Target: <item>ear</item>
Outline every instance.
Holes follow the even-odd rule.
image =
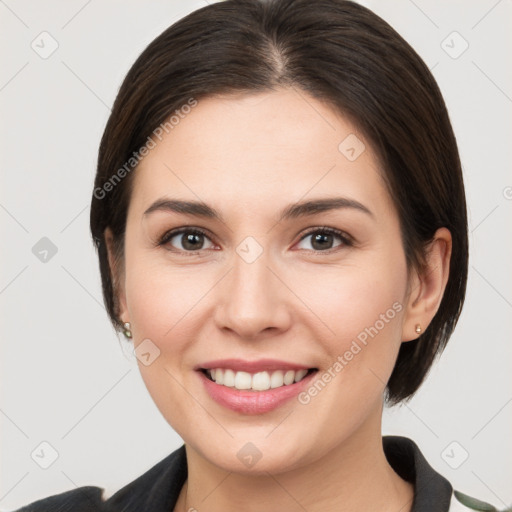
[[[126,303],[126,299],[124,285],[123,273],[121,270],[120,265],[115,256],[114,245],[114,238],[110,227],[107,227],[104,232],[104,236],[107,250],[110,273],[114,296],[114,300],[118,308],[119,319],[124,323],[129,321]]]
[[[449,270],[452,247],[452,239],[450,231],[444,227],[437,230],[427,250],[425,267],[420,273],[414,272],[409,285],[409,293],[403,325],[402,336],[402,341],[409,341],[417,339],[426,329],[435,315],[443,297],[449,275]],[[417,333],[415,329],[418,324],[421,328],[421,333]]]

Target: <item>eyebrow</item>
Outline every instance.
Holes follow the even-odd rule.
[[[354,209],[364,213],[374,218],[375,217],[371,210],[361,203],[353,199],[341,197],[335,197],[304,201],[292,204],[283,209],[280,214],[279,221],[292,219],[314,215],[323,212],[339,209]],[[202,218],[216,219],[224,223],[223,217],[217,210],[203,202],[174,199],[164,197],[155,201],[144,213],[144,216],[156,211],[166,211],[189,215]]]

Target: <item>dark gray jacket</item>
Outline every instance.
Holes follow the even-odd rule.
[[[103,488],[86,486],[39,500],[14,512],[169,512],[173,510],[182,487],[187,477],[187,466],[185,446],[184,444],[142,475],[121,489],[104,502],[102,498]],[[498,511],[493,506],[453,490],[448,480],[434,470],[428,463],[415,443],[410,438],[399,436],[382,436],[384,451],[391,466],[401,477],[414,484],[415,492],[412,512],[467,512],[471,510],[490,511]]]

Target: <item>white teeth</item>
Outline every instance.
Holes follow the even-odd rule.
[[[308,370],[302,369],[295,372],[295,377],[294,382],[298,382],[304,378],[307,373]]]
[[[270,389],[270,377],[268,371],[263,371],[265,372],[260,372],[253,375],[252,380],[252,389],[261,391]]]
[[[224,370],[224,371],[222,384],[229,387],[233,387],[235,384],[235,374],[232,370],[228,369]]]
[[[242,372],[236,372],[234,383],[234,387],[237,389],[242,390],[251,389],[252,383],[252,377],[250,373],[244,372],[240,371]],[[230,371],[232,370],[226,370],[226,372]]]
[[[263,391],[288,385],[301,381],[309,371],[305,369],[295,371],[291,370],[286,371],[280,370],[271,372],[265,371],[252,374],[244,371],[236,372],[230,369],[215,368],[206,371],[217,384],[241,390],[246,390]]]
[[[275,388],[280,387],[284,385],[284,379],[283,381],[284,376],[283,371],[279,370],[273,372],[270,378],[270,386],[271,388]]]
[[[293,383],[294,381],[295,376],[295,372],[292,370],[288,370],[284,375],[284,383],[285,385],[289,385]]]

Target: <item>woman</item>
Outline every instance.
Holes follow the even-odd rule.
[[[230,0],[195,11],[167,29],[141,54],[124,79],[102,138],[91,206],[91,232],[98,251],[105,303],[113,326],[133,342],[142,377],[157,407],[185,444],[104,502],[99,487],[83,487],[28,505],[23,511],[68,509],[123,511],[335,510],[426,511],[480,510],[488,505],[453,490],[451,483],[430,466],[415,443],[406,437],[381,435],[382,407],[407,401],[417,391],[454,329],[465,298],[468,258],[467,221],[463,180],[456,142],[442,96],[427,66],[393,28],[366,8],[345,0]]]

